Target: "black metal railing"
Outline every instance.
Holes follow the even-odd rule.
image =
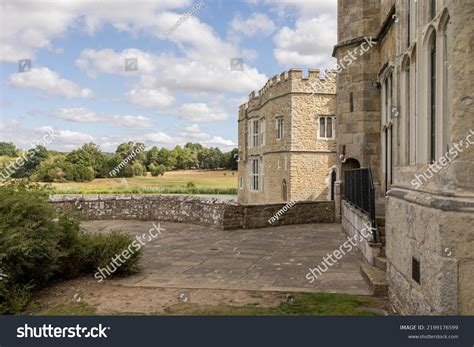
[[[361,210],[368,215],[371,221],[374,242],[377,242],[376,222],[375,211],[375,190],[372,175],[370,168],[359,168],[357,169],[349,169],[344,172],[344,199],[346,200]]]

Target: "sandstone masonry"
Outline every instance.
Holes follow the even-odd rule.
[[[176,222],[203,225],[225,230],[238,229],[250,229],[270,226],[268,220],[284,207],[284,204],[260,204],[242,205],[235,202],[211,198],[177,195],[108,195],[55,195],[50,197],[50,201],[58,210],[72,213],[82,220],[144,220],[166,222]],[[270,225],[285,225],[311,223],[334,223],[334,202],[327,201],[313,202],[298,202],[290,208],[276,221]]]
[[[249,97],[249,101],[240,107],[238,125],[239,153],[239,186],[238,201],[242,203],[272,203],[292,200],[331,200],[331,174],[335,168],[336,155],[335,134],[335,81],[333,76],[320,77],[320,70],[309,70],[308,76],[304,76],[300,69],[292,69],[270,79],[258,93],[252,92]]]

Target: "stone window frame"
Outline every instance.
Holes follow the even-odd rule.
[[[259,130],[259,124],[260,120],[258,119],[251,119],[250,122],[250,135],[251,141],[250,143],[252,148],[256,148],[259,147],[259,139],[260,135]]]
[[[317,139],[319,140],[328,141],[335,140],[336,138],[336,116],[334,115],[319,115],[317,118]],[[327,125],[328,123],[328,119],[332,120],[331,121],[331,137],[327,137],[328,131],[327,132],[328,129]],[[324,125],[325,129],[324,132],[324,136],[321,136],[321,121],[324,120]]]
[[[250,187],[249,187],[251,192],[263,192],[263,161],[261,157],[251,157],[250,160],[250,164],[249,183]]]
[[[432,158],[431,151],[431,133],[430,128],[431,111],[430,107],[431,99],[431,87],[430,82],[431,74],[431,47],[434,42],[436,45],[436,56],[435,60],[436,64],[435,70],[436,74],[436,90],[435,99],[436,103],[435,128],[436,143],[434,149],[434,156],[435,160],[447,151],[449,147],[449,136],[451,105],[448,101],[450,89],[449,86],[451,79],[451,71],[448,60],[449,52],[449,44],[448,37],[450,14],[445,6],[427,26],[423,31],[423,35],[420,46],[420,59],[418,59],[417,66],[419,73],[419,81],[417,94],[421,97],[417,101],[417,114],[421,115],[418,122],[419,126],[417,130],[417,139],[416,164],[429,164]]]
[[[265,146],[266,144],[266,122],[265,117],[263,117],[259,119],[259,124],[260,132],[259,137],[260,135],[259,144],[261,146]]]
[[[239,180],[239,189],[242,190],[243,190],[244,186],[244,181],[243,177],[240,177]]]
[[[394,93],[395,69],[393,63],[386,63],[385,67],[379,75],[379,79],[381,84],[381,143],[382,150],[381,152],[382,166],[382,170],[384,185],[382,188],[383,192],[387,192],[393,182],[393,118],[397,111],[396,107],[394,107]]]
[[[276,139],[278,140],[282,140],[284,136],[284,118],[281,116],[279,116],[275,118],[276,135]]]

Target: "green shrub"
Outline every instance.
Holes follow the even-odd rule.
[[[7,277],[0,277],[0,313],[18,313],[26,307],[33,291],[49,284],[53,281],[71,278],[87,273],[92,275],[100,267],[104,267],[112,262],[112,258],[126,250],[136,240],[130,235],[115,231],[110,234],[86,234],[80,231],[79,221],[66,214],[57,214],[51,204],[47,201],[49,192],[47,188],[19,181],[12,181],[0,187],[0,269]],[[121,265],[113,275],[125,275],[138,271],[138,262],[142,254],[141,249],[134,252],[128,260]]]
[[[108,234],[83,234],[83,240],[84,248],[87,249],[87,257],[84,263],[85,271],[89,273],[95,273],[100,268],[114,268],[113,276],[127,275],[135,273],[138,271],[138,263],[142,255],[142,250],[140,247],[137,251],[135,247],[130,247],[132,251],[131,256],[124,262],[116,261],[121,265],[116,267],[111,265],[114,258],[129,248],[132,243],[138,244],[138,241],[131,235],[118,231],[114,231]],[[121,259],[126,260],[122,256]]]
[[[27,284],[23,284],[13,283],[7,279],[0,280],[0,314],[14,314],[23,311],[28,305],[31,299],[32,295],[32,286]]]
[[[27,184],[12,184],[0,187],[0,268],[9,275],[9,280],[15,283],[28,284],[31,280],[35,286],[44,286],[58,271],[58,260],[60,253],[58,242],[61,231],[58,225],[54,221],[55,216],[53,208],[47,201],[47,191],[40,188],[33,188]]]
[[[156,177],[157,176],[163,176],[167,169],[164,165],[160,164],[161,165],[157,165],[153,163],[149,165],[149,168],[152,176]]]
[[[194,182],[190,181],[188,181],[186,187],[189,188],[195,188],[196,186]]]

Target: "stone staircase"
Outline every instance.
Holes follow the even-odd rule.
[[[374,255],[374,265],[363,263],[360,266],[361,273],[372,291],[374,296],[379,296],[384,297],[388,295],[388,286],[386,278],[387,259],[385,253],[385,215],[384,207],[380,206],[379,208],[375,207],[379,215],[376,218],[378,238],[378,242],[370,245]]]

